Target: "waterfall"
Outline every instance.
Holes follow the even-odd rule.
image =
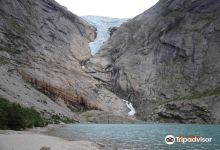
[[[127,108],[131,110],[128,112],[129,117],[130,116],[134,116],[134,115],[136,112],[131,102],[129,102],[125,100],[123,101],[125,102],[127,107],[129,107]]]

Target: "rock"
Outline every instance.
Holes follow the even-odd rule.
[[[141,121],[136,119],[137,118],[128,116],[126,117],[122,115],[121,116],[119,115],[115,115],[114,113],[110,112],[95,110],[90,110],[92,111],[87,111],[81,114],[80,115],[80,122],[84,122],[89,123],[87,122],[100,123],[110,124],[125,123],[141,123]]]
[[[110,29],[109,27],[110,36],[114,35],[113,34],[117,29],[117,27],[111,27]]]
[[[114,92],[121,98],[127,99],[133,103],[137,111],[137,115],[140,119],[147,120],[151,120],[156,109],[162,101],[170,100],[191,95],[196,92],[203,93],[208,90],[214,90],[220,86],[220,54],[218,51],[220,37],[219,26],[220,2],[213,0],[208,0],[204,1],[200,0],[193,1],[185,0],[161,0],[154,6],[148,10],[120,26],[102,47],[98,54],[87,62],[87,67],[91,74],[100,80],[104,86]],[[181,110],[179,114],[171,114],[164,111],[159,115],[170,117],[178,117],[172,121],[179,122],[178,116],[182,117]],[[205,123],[212,122],[213,112],[212,108],[208,109],[211,115],[207,116]],[[195,122],[204,122],[196,119],[199,118],[196,114],[191,120]],[[189,109],[195,109],[189,103]],[[169,110],[173,108],[171,106]]]
[[[40,150],[50,150],[50,147],[43,146]]]
[[[96,36],[96,30],[79,17],[71,13],[53,0],[24,1],[16,0],[10,2],[0,1],[0,59],[0,94],[12,101],[18,102],[28,107],[33,107],[46,115],[56,114],[71,117],[78,120],[98,122],[128,122],[134,118],[127,117],[128,109],[123,99],[127,100],[132,103],[136,111],[136,116],[142,120],[168,122],[193,123],[216,123],[220,122],[219,112],[220,74],[220,54],[218,50],[220,41],[220,2],[215,0],[161,0],[155,6],[120,26],[102,47],[98,54],[91,58],[89,43],[93,41]]]
[[[220,105],[219,96],[209,96],[211,97],[206,97],[204,98],[191,100],[177,101],[169,102],[165,104],[163,104],[157,107],[156,114],[152,116],[155,117],[154,120],[158,120],[162,122],[170,122],[189,123],[219,123],[220,117],[219,117],[217,109]]]
[[[115,94],[101,86],[99,81],[92,76],[86,73],[81,65],[92,56],[88,45],[96,38],[96,29],[87,24],[84,20],[68,11],[67,9],[61,6],[53,0],[41,0],[33,1],[29,0],[25,1],[16,0],[12,1],[1,1],[0,4],[0,56],[9,62],[5,65],[1,66],[0,70],[7,75],[12,65],[14,69],[13,76],[8,80],[8,76],[1,76],[0,87],[0,93],[3,93],[3,96],[9,98],[9,100],[18,102],[28,107],[34,106],[38,111],[42,112],[46,115],[53,115],[57,114],[63,116],[70,116],[78,120],[77,114],[89,110],[99,110],[111,112],[115,115],[127,116],[127,110],[126,105],[122,99],[118,98]],[[41,103],[37,101],[39,92],[46,99],[47,103]],[[29,94],[27,87],[34,91]],[[50,102],[57,107],[50,107]],[[19,78],[19,80],[14,80],[14,78]],[[16,82],[11,85],[12,81]]]

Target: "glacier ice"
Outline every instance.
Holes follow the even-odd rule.
[[[110,33],[109,29],[114,27],[118,27],[123,23],[127,21],[129,19],[122,19],[106,17],[98,16],[82,16],[82,18],[97,29],[97,36],[95,40],[89,44],[90,46],[92,56],[93,55],[95,55],[106,40],[110,37]]]

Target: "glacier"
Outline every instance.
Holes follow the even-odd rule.
[[[97,36],[95,40],[89,44],[91,50],[91,54],[94,55],[96,54],[103,44],[110,36],[110,29],[114,27],[119,27],[120,25],[128,20],[127,18],[120,19],[118,18],[114,18],[99,16],[82,16],[83,19],[91,25],[95,27],[97,30]]]

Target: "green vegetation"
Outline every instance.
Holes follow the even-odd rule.
[[[76,121],[67,117],[63,116],[62,118],[58,115],[53,115],[51,118],[53,122],[53,123],[57,124],[61,122],[68,124],[71,123],[76,123]]]
[[[0,45],[0,51],[5,51],[12,54],[20,54],[21,52],[21,51],[15,48],[9,47],[1,47]]]
[[[12,20],[8,22],[9,24],[7,25],[11,26],[11,28],[18,32],[20,34],[24,34],[26,29],[25,28],[25,27],[21,25],[20,26],[18,22],[12,19]]]
[[[203,15],[202,14],[201,19],[210,21],[210,22],[215,20],[219,17],[217,15],[213,14],[205,14],[207,15]]]
[[[0,66],[3,65],[10,63],[6,60],[7,59],[2,58],[0,58]]]
[[[46,125],[47,124],[43,118],[41,117],[40,113],[36,112],[33,108],[24,108],[19,105],[19,104],[9,102],[9,101],[5,99],[0,97],[0,129],[8,129],[19,130],[27,128],[36,127],[42,127]]]
[[[181,101],[188,100],[199,99],[205,97],[216,95],[220,95],[220,87],[218,87],[214,89],[209,89],[202,92],[194,92],[190,95],[183,96],[179,96],[171,100],[169,100],[161,102],[161,104],[170,103],[168,102],[177,101]]]
[[[182,11],[172,11],[170,12],[169,13],[169,17],[178,18],[179,17],[183,17],[184,16],[184,12]]]
[[[67,117],[63,116],[61,117],[58,115],[52,115],[52,117],[48,119],[41,116],[42,115],[32,108],[25,108],[20,105],[16,103],[9,102],[7,99],[0,97],[0,130],[3,129],[3,130],[8,129],[16,130],[20,130],[28,128],[37,127],[43,127],[50,123],[57,124],[61,122],[66,123],[76,123],[76,121]]]

